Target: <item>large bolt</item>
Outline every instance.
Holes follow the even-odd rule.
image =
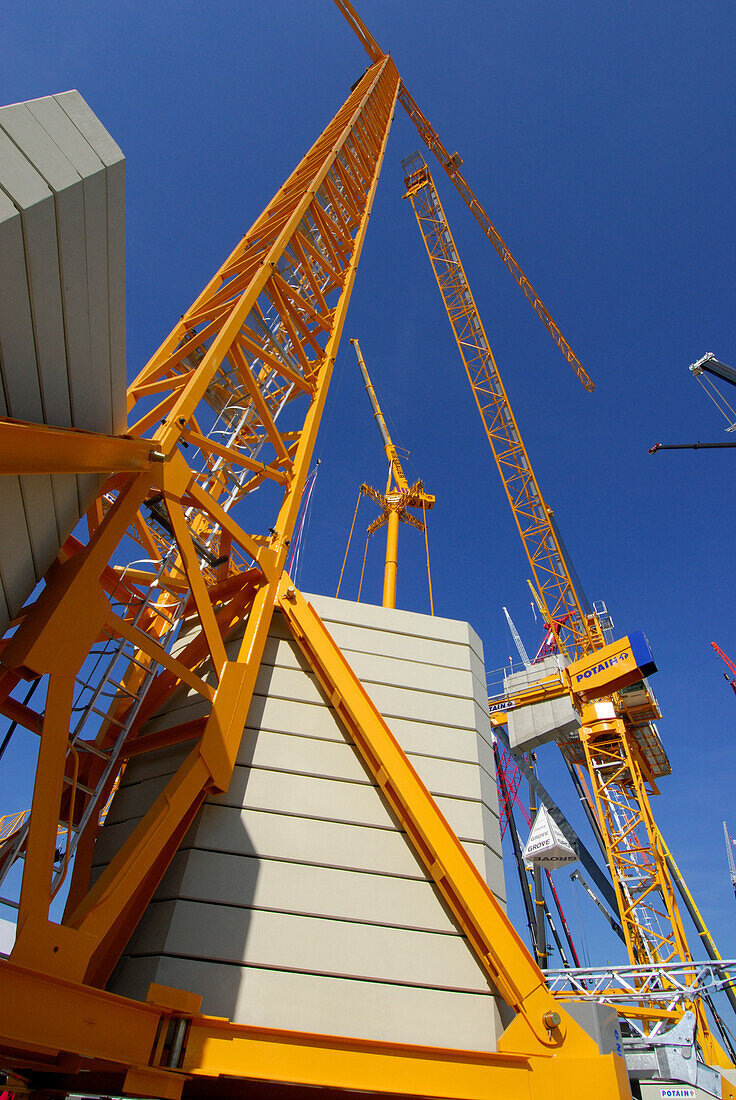
[[[561,1015],[556,1011],[549,1011],[544,1014],[543,1019],[544,1026],[550,1031],[558,1027],[561,1022]]]

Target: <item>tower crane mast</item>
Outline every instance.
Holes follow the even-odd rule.
[[[370,497],[381,509],[381,515],[369,525],[367,532],[368,537],[385,525],[387,529],[387,535],[383,593],[383,606],[395,608],[398,565],[398,539],[400,522],[426,532],[426,511],[434,507],[436,497],[425,492],[422,480],[417,480],[412,486],[408,483],[395,446],[391,438],[357,339],[351,340],[378,428],[382,438],[389,465],[386,489],[384,494],[365,484],[361,485],[361,492]],[[423,520],[419,519],[409,512],[409,508],[422,510]],[[428,576],[431,603],[431,581]]]
[[[591,786],[631,963],[648,964],[692,961],[659,832],[650,805],[650,794],[657,794],[656,777],[670,770],[652,719],[660,713],[644,680],[637,689],[638,707],[632,708],[621,693],[601,694],[596,703],[575,697],[571,672],[606,646],[602,628],[595,615],[584,612],[552,520],[552,514],[543,499],[496,364],[432,177],[422,155],[414,154],[404,161],[406,196],[411,202],[442,298],[534,577],[547,622],[559,624],[559,650],[573,662],[561,679],[581,714],[580,740],[567,737],[559,743],[567,762],[587,776]],[[717,1050],[702,1006],[696,1006],[701,1040],[710,1051]]]

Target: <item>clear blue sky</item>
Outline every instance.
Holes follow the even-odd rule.
[[[449,148],[462,153],[467,177],[598,387],[586,394],[439,169],[437,183],[537,474],[591,599],[606,599],[619,631],[646,630],[661,671],[651,680],[665,715],[660,729],[674,769],[655,801],[656,816],[725,954],[736,956],[735,904],[727,873],[720,821],[736,817],[732,798],[735,701],[709,643],[714,639],[736,658],[732,584],[734,455],[727,451],[646,454],[653,441],[723,440],[723,422],[686,368],[708,350],[736,366],[734,140],[736,13],[726,0],[630,4],[407,0],[362,0],[358,7]],[[4,9],[0,97],[3,104],[78,87],[128,157],[128,373],[136,373],[339,106],[367,63],[360,46],[330,0],[160,3],[9,0]],[[437,613],[470,620],[483,638],[489,670],[506,663],[510,643],[500,610],[506,603],[531,650],[540,638],[529,608],[526,565],[410,208],[402,199],[401,158],[419,146],[416,131],[398,109],[318,451],[322,458],[300,582],[304,589],[334,593],[358,486],[385,478],[383,455],[346,337],[357,335],[399,442],[411,449],[411,468],[438,497],[429,535]],[[421,536],[403,529],[399,606],[426,610]],[[573,794],[551,746],[540,754],[541,774],[576,821]],[[581,901],[594,962],[621,956],[588,901]],[[379,602],[379,544],[370,548],[366,595]],[[361,545],[358,539],[343,594],[355,596]],[[21,784],[2,798],[6,812],[28,803]],[[508,875],[512,912],[518,916],[517,886]],[[359,519],[362,530],[374,514],[365,503]]]

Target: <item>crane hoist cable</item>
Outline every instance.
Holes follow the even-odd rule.
[[[360,579],[357,600],[360,604],[361,595],[366,563],[368,546],[370,536],[367,532],[362,563]]]
[[[336,592],[336,598],[339,598],[340,591],[341,587],[350,547],[360,502],[363,496],[362,487],[359,487],[356,504],[345,553],[340,574]]]
[[[298,577],[302,551],[310,516],[310,507],[321,460],[319,458],[306,480],[302,493],[299,511],[295,527],[295,534],[289,549],[289,556],[287,560],[287,571],[296,584]]]
[[[701,374],[697,376],[698,381],[706,394],[727,421],[729,426],[726,430],[733,430],[736,426],[736,411],[733,407],[720,392],[712,381]]]
[[[712,376],[720,379],[728,384],[736,386],[736,370],[718,360],[712,352],[708,352],[699,360],[691,365],[689,370],[697,379],[706,393],[729,423],[728,431],[736,431],[736,411],[707,376]],[[729,410],[731,417],[727,413],[725,409]]]
[[[714,384],[706,375],[712,375],[731,385],[736,385],[736,370],[719,361],[714,354],[709,352],[689,368],[718,410],[724,417],[728,424],[726,432],[736,431],[736,411]],[[736,447],[735,442],[674,444],[665,444],[658,442],[648,449],[650,454],[663,450],[686,449],[719,449]]]
[[[426,519],[426,506],[423,502],[422,506],[423,512],[424,538],[425,542],[426,559],[428,583],[428,588],[430,607],[430,613],[432,617],[435,614],[434,609],[432,585],[429,550],[428,539],[428,529]]]

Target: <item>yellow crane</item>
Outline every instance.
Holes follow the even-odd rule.
[[[462,159],[457,151],[451,155],[432,125],[421,110],[404,83],[400,80],[398,98],[428,149],[432,151],[521,290],[586,389],[591,393],[595,386],[528,279],[461,171]],[[333,0],[360,40],[373,63],[386,55],[354,8],[350,0]]]
[[[402,522],[423,531],[426,537],[426,518],[419,520],[406,510],[410,508],[421,509],[424,517],[426,511],[434,507],[435,497],[425,492],[422,481],[418,480],[410,486],[404,472],[396,448],[391,439],[357,339],[353,338],[349,341],[353,346],[366,389],[383,442],[389,465],[386,489],[383,494],[363,483],[360,491],[370,497],[381,510],[381,514],[369,527],[367,533],[369,537],[383,526],[387,526],[387,535],[382,603],[384,607],[394,608],[396,604],[396,592],[398,561],[398,546],[399,526]],[[429,583],[430,603],[432,607],[431,578]]]
[[[601,1054],[597,1044],[553,996],[542,973],[315,611],[293,585],[285,565],[361,254],[400,87],[395,63],[383,53],[367,69],[314,144],[128,388],[129,435],[112,440],[92,434],[0,421],[0,474],[100,471],[108,475],[90,515],[87,540],[68,539],[35,601],[22,610],[1,652],[0,712],[40,735],[31,812],[3,854],[3,866],[23,860],[15,947],[9,960],[0,960],[3,1003],[9,1010],[0,1015],[0,1054],[11,1091],[88,1090],[91,1071],[102,1092],[179,1100],[185,1088],[224,1097],[259,1084],[465,1100],[493,1095],[530,1100],[594,1091],[603,1100],[629,1096],[624,1061],[616,1054]],[[274,612],[278,609],[302,655],[476,958],[487,983],[505,1004],[504,1029],[495,1052],[460,1051],[259,1028],[201,1014],[202,990],[151,985],[145,1002],[107,993],[106,981],[205,798],[229,787]],[[123,762],[174,745],[186,746],[185,756],[97,879],[91,873],[99,818]],[[180,689],[193,693],[199,717],[151,734],[145,724]],[[11,696],[23,680],[41,680],[46,686],[44,709],[34,711]],[[269,486],[270,522],[254,521],[248,498],[263,485]],[[126,535],[144,547],[151,563],[120,567]],[[54,919],[50,905],[65,883],[70,887],[63,918]],[[60,823],[68,840],[60,862],[56,850]],[[227,648],[234,625],[243,629],[242,640]]]
[[[457,344],[536,583],[536,594],[546,622],[555,627],[559,648],[567,663],[560,676],[546,679],[507,701],[509,706],[525,706],[564,694],[570,697],[580,715],[579,737],[565,737],[559,745],[568,762],[589,778],[631,962],[635,964],[692,963],[667,860],[667,853],[651,810],[650,795],[659,793],[656,780],[671,770],[653,720],[660,717],[658,706],[643,676],[654,669],[640,639],[629,638],[606,644],[601,625],[594,613],[583,612],[551,513],[543,498],[504,387],[448,223],[426,161],[417,153],[404,160],[406,196],[411,202]],[[714,1064],[732,1065],[713,1038],[702,1004],[695,1004],[702,1046]]]

